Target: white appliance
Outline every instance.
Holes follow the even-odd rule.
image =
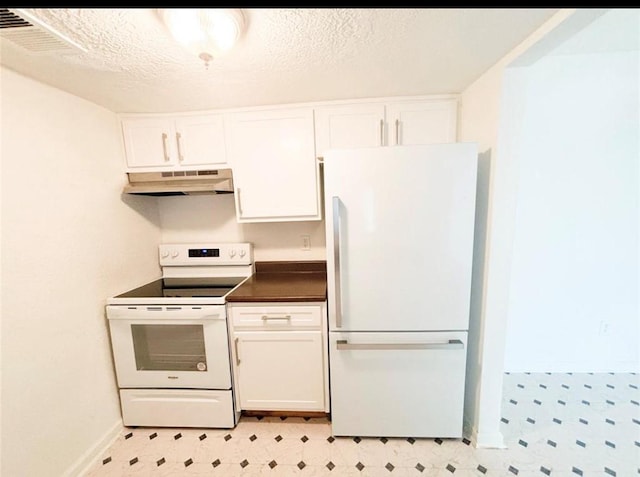
[[[253,274],[253,256],[251,243],[203,244],[160,244],[159,249],[159,261],[162,268],[162,278],[107,300],[106,308],[124,424],[128,426],[209,427],[233,428],[238,421],[239,411],[234,409],[225,296]]]
[[[462,426],[474,224],[477,163],[477,145],[470,143],[331,150],[324,155],[324,181],[328,283],[330,380],[332,433],[339,436],[437,437],[462,437]]]

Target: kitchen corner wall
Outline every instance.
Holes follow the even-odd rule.
[[[2,346],[2,475],[11,477],[77,475],[89,461],[121,428],[120,410],[104,307],[106,298],[160,275],[157,260],[157,244],[161,238],[156,200],[120,196],[124,180],[121,138],[116,115],[91,103],[2,68],[0,72],[1,124],[2,287],[1,292],[2,316],[1,330]]]
[[[220,195],[202,195],[163,197],[158,198],[163,243],[180,242],[251,242],[254,246],[254,261],[316,260],[325,260],[325,234],[324,221],[282,222],[238,224],[235,215],[234,197],[231,193]],[[302,235],[310,235],[310,250],[302,250]]]

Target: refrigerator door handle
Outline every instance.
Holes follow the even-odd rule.
[[[337,196],[333,196],[332,201],[333,225],[333,247],[334,269],[335,295],[335,324],[336,328],[342,328],[342,314],[341,291],[340,264],[340,198]]]
[[[446,349],[463,349],[464,345],[462,341],[457,339],[452,339],[445,342],[415,343],[350,343],[346,340],[337,340],[337,349],[340,350],[423,350]]]

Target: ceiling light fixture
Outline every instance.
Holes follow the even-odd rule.
[[[158,14],[174,38],[187,49],[203,60],[207,69],[210,61],[230,50],[238,40],[244,29],[244,18],[241,10],[237,9],[158,9]]]

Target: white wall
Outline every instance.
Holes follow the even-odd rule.
[[[511,101],[523,103],[521,111],[504,119],[511,124],[521,124],[521,133],[510,137],[510,152],[516,156],[519,168],[504,371],[559,372],[608,372],[639,371],[640,363],[638,332],[638,173],[640,153],[638,131],[640,77],[637,52],[606,53],[547,56],[526,69],[526,87],[513,92]]]
[[[232,193],[221,195],[205,195],[162,197],[158,198],[162,230],[162,239],[163,243],[180,242],[250,242],[254,244],[254,261],[282,260],[325,260],[325,234],[324,221],[285,222],[241,224],[236,223],[234,202]],[[310,250],[301,250],[303,233],[309,235],[311,244]]]
[[[4,429],[3,421],[2,388],[3,379],[2,370],[3,365],[2,354],[2,336],[3,308],[2,295],[3,285],[3,275],[1,272],[4,269],[2,261],[2,252],[1,239],[0,239],[0,474],[2,473],[3,463],[3,459],[2,457],[4,449],[2,439],[2,429]],[[2,166],[0,161],[0,238],[2,237],[3,224],[2,215],[3,206],[2,202]],[[2,156],[2,143],[1,132],[3,129],[3,115],[0,113],[0,159]],[[0,69],[0,112],[2,109],[2,92],[1,88],[2,84],[2,72]]]
[[[159,275],[155,249],[160,237],[156,202],[132,198],[122,199],[120,193],[124,178],[121,140],[115,114],[79,98],[26,78],[4,68],[0,70],[2,106],[1,154],[2,184],[1,196],[2,214],[2,476],[54,476],[78,472],[90,456],[121,424],[119,404],[112,363],[104,306],[106,298]]]
[[[479,447],[504,447],[500,424],[505,341],[512,233],[514,188],[512,179],[514,163],[499,150],[501,117],[511,105],[503,103],[504,71],[511,63],[532,50],[547,51],[548,46],[541,47],[550,36],[557,42],[570,35],[593,19],[597,12],[569,10],[560,11],[479,78],[462,93],[458,140],[477,142],[480,153],[477,190],[477,202],[471,301],[464,418],[466,431]]]
[[[516,92],[527,86],[527,78],[509,66],[515,64],[522,66],[531,65],[580,31],[588,27],[608,11],[592,9],[563,9],[507,55],[462,93],[459,132],[459,141],[477,141],[481,152],[478,189],[478,207],[476,220],[485,221],[476,225],[467,375],[467,384],[465,400],[465,425],[478,447],[499,447],[503,445],[500,430],[502,383],[509,298],[512,248],[515,229],[515,204],[517,200],[518,157],[510,155],[511,136],[521,134],[526,127],[525,122],[509,128],[511,118],[521,115],[522,101],[510,101]],[[594,35],[597,41],[590,43],[602,45],[603,35]]]

